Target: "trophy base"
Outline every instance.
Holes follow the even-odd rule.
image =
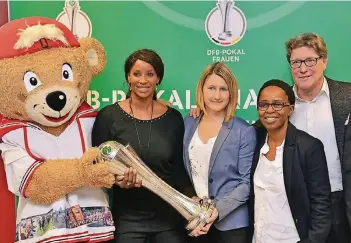
[[[224,41],[231,41],[231,40],[233,36],[232,32],[230,31],[225,31],[227,32],[223,32],[219,33],[218,38],[219,40]]]

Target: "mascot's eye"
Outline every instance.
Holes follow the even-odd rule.
[[[62,80],[71,81],[73,81],[73,72],[71,67],[68,63],[64,63],[66,64],[63,64],[62,69]]]
[[[34,86],[35,86],[39,83],[38,82],[37,78],[33,77],[31,77],[30,80],[30,84]]]
[[[24,82],[26,90],[29,92],[35,89],[41,85],[41,81],[39,79],[36,75],[35,73],[29,71],[24,74]]]

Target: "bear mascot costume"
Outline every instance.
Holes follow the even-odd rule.
[[[29,17],[12,21],[0,27],[0,148],[1,152],[0,181],[0,243],[26,242],[101,242],[113,239],[114,225],[108,203],[108,199],[104,189],[112,186],[115,182],[115,177],[109,170],[106,162],[96,163],[100,151],[96,148],[91,148],[91,131],[97,113],[84,101],[92,78],[102,72],[105,66],[106,58],[103,45],[93,38],[83,38],[77,41],[72,32],[64,25],[56,20],[42,17]],[[15,204],[15,195],[18,200]]]

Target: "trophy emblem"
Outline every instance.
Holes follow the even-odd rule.
[[[130,167],[137,170],[137,180],[142,179],[142,186],[148,189],[160,197],[167,202],[181,214],[188,222],[186,229],[190,232],[198,226],[201,225],[206,225],[214,209],[214,203],[207,198],[203,198],[200,202],[197,202],[184,195],[173,188],[166,183],[155,174],[141,159],[130,145],[125,146],[115,141],[109,141],[100,145],[99,148],[100,153],[99,156],[98,161],[103,161],[107,162],[112,173],[119,176],[123,176],[126,169]]]
[[[240,41],[243,37],[246,31],[247,24],[245,15],[243,13],[238,7],[236,7],[233,0],[217,0],[216,7],[211,10],[206,19],[205,26],[206,32],[211,41],[218,45],[223,46],[228,46],[233,45]]]
[[[66,25],[66,27],[70,29],[76,38],[78,40],[83,37],[91,37],[92,31],[92,25],[90,20],[86,13],[84,13],[81,9],[79,2],[79,0],[66,0],[65,3],[63,10],[57,17],[56,20]]]
[[[230,29],[230,23],[229,19],[230,15],[230,10],[233,2],[231,1],[233,0],[218,0],[218,1],[217,5],[221,13],[222,17],[222,31],[219,33],[218,38],[220,40],[226,41],[231,38],[232,38],[232,33]]]
[[[64,9],[65,12],[68,17],[70,29],[76,38],[77,40],[78,38],[78,36],[76,32],[75,26],[76,22],[76,18],[77,14],[78,13],[80,9],[79,2],[74,0],[68,0],[66,5]]]

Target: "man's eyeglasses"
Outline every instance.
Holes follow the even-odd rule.
[[[288,102],[276,102],[270,103],[263,101],[259,101],[257,105],[258,105],[258,109],[262,110],[263,111],[267,110],[270,107],[268,106],[272,106],[273,110],[278,111],[282,110],[284,107],[289,106],[290,106],[290,103]]]
[[[318,56],[320,57],[308,58],[304,60],[290,60],[290,62],[289,63],[292,68],[300,68],[303,62],[307,67],[311,67],[316,65],[319,59],[320,59],[324,56]]]

